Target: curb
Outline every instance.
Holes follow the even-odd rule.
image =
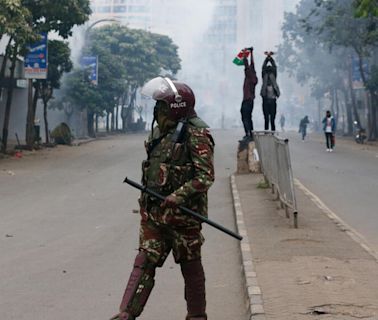
[[[243,238],[240,243],[240,247],[242,262],[242,269],[245,280],[246,288],[246,303],[249,319],[258,319],[264,320],[266,319],[264,310],[262,292],[257,280],[257,276],[253,262],[251,248],[244,221],[243,213],[241,207],[240,199],[235,181],[235,176],[233,173],[230,177],[235,217],[238,232]]]

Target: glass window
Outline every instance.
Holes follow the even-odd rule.
[[[127,11],[127,7],[125,6],[114,6],[113,11],[115,13],[122,13]]]
[[[111,7],[109,6],[101,6],[97,8],[97,12],[100,13],[110,13],[111,11]]]
[[[144,6],[140,6],[136,5],[134,6],[129,6],[129,12],[138,13],[142,13],[147,12],[146,7]]]

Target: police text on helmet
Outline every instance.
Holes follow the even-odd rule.
[[[170,106],[172,108],[185,108],[187,106],[185,100],[184,102],[176,103],[171,103]]]

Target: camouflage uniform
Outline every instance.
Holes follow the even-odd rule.
[[[201,247],[204,241],[201,231],[201,223],[194,218],[182,212],[177,208],[161,208],[160,201],[143,192],[139,200],[141,217],[139,253],[133,266],[144,270],[142,275],[137,275],[139,285],[134,284],[130,279],[120,310],[126,312],[126,317],[121,319],[135,319],[142,311],[154,284],[155,268],[161,267],[172,249],[175,263],[180,263],[185,282],[185,297],[187,301],[188,311],[187,319],[206,319],[205,302],[204,274],[201,262]],[[177,203],[193,210],[207,217],[207,191],[214,181],[213,153],[214,143],[206,124],[199,117],[192,117],[186,122],[184,139],[178,143],[173,139],[176,128],[172,128],[165,134],[161,134],[156,127],[153,131],[153,135],[145,142],[148,158],[142,165],[142,184],[164,196],[174,195]],[[133,290],[137,293],[131,298],[126,293]],[[143,281],[138,278],[145,277]]]
[[[214,179],[213,158],[213,142],[205,123],[198,118],[194,118],[189,121],[186,133],[187,137],[183,143],[174,143],[171,138],[175,130],[171,130],[151,152],[148,159],[143,164],[142,184],[155,191],[165,196],[172,194],[176,196],[178,204],[185,206],[207,217],[207,191]],[[169,248],[165,248],[164,239],[154,239],[156,235],[155,228],[168,228],[172,231],[166,233],[171,243],[175,261],[178,262],[200,258],[200,248],[204,240],[200,232],[201,224],[195,219],[177,209],[168,208],[161,210],[159,201],[143,193],[140,200],[142,219],[140,242],[140,247],[156,259],[164,261],[165,255],[169,253]],[[146,145],[147,149],[154,139],[150,138]],[[154,130],[157,136],[160,134],[158,130]]]

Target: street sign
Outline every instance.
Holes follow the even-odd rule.
[[[83,56],[80,61],[81,67],[89,70],[89,80],[90,80],[92,84],[97,85],[98,83],[98,56]]]
[[[29,53],[25,57],[24,65],[25,79],[46,79],[48,71],[48,50],[47,39],[48,41],[47,33],[40,33],[41,39],[28,47]]]

